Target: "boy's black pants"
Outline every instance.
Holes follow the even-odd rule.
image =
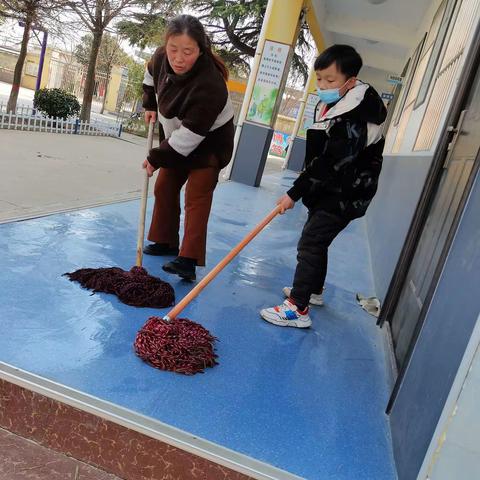
[[[334,239],[348,224],[349,220],[328,212],[321,210],[309,211],[309,213],[307,221],[303,229],[297,248],[297,264],[291,294],[292,299],[298,307],[302,309],[308,305],[311,293],[317,294],[322,292],[327,272],[328,254],[328,247]]]

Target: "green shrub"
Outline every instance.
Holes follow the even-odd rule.
[[[34,108],[49,117],[58,117],[66,120],[68,117],[77,116],[80,111],[80,105],[77,99],[73,94],[57,88],[48,89],[44,88],[35,92],[34,99]]]

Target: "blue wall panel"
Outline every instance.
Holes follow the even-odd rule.
[[[400,480],[412,480],[416,478],[460,364],[480,310],[479,285],[480,281],[480,181],[478,174],[452,245],[443,271],[410,362],[391,415],[391,425],[395,456]]]
[[[385,156],[378,191],[367,213],[366,217],[376,295],[383,301],[405,240],[412,218],[425,182],[432,159],[432,156]]]

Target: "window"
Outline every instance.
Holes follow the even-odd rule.
[[[414,148],[415,151],[428,150],[432,147],[434,139],[442,117],[445,111],[445,105],[450,94],[453,85],[458,77],[458,71],[462,63],[461,60],[469,37],[473,27],[476,23],[477,15],[480,4],[480,0],[463,0],[458,8],[458,12],[455,18],[455,14],[449,23],[451,25],[448,42],[445,48],[442,61],[439,69],[435,76],[434,85],[418,134]]]
[[[396,120],[398,127],[395,141],[392,147],[392,153],[398,153],[404,137],[410,115],[413,109],[413,101],[416,94],[415,86],[419,84],[419,80],[423,74],[422,67],[422,63],[418,63],[427,34],[426,33],[418,45],[413,55],[412,67],[408,79],[400,104]]]
[[[415,109],[424,103],[433,75],[446,35],[453,13],[457,0],[444,0],[438,9],[433,20],[426,43],[426,47],[428,54],[428,63],[426,67],[426,72],[422,80],[418,93],[414,108]]]
[[[391,122],[394,115],[397,111],[398,100],[402,91],[402,84],[396,84],[392,93],[393,93],[394,97],[387,109],[387,117],[385,121],[384,128],[384,132],[388,132],[392,131],[389,128]],[[410,62],[410,57],[402,70],[401,77],[405,78]]]
[[[401,115],[404,110],[405,105],[410,89],[412,83],[413,77],[415,73],[422,48],[425,40],[426,33],[415,50],[414,55],[413,53],[410,69],[407,75],[404,79],[405,85],[403,89],[402,96],[399,100],[398,108],[394,124],[398,125]]]

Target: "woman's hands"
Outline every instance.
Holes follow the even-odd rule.
[[[285,214],[286,210],[291,209],[294,207],[295,203],[287,194],[285,194],[277,200],[277,205],[280,206],[280,214]]]
[[[147,111],[149,110],[145,111],[145,121],[148,125],[151,122],[155,124],[157,116],[157,111]],[[153,174],[156,169],[149,163],[147,159],[145,159],[142,165],[142,168],[145,168],[147,172],[148,177],[152,177]]]
[[[147,124],[151,122],[155,123],[156,121],[157,116],[157,112],[155,111],[145,111],[145,121]]]
[[[153,174],[156,169],[149,163],[147,159],[145,159],[142,165],[142,168],[145,168],[147,172],[147,176],[151,178]]]

